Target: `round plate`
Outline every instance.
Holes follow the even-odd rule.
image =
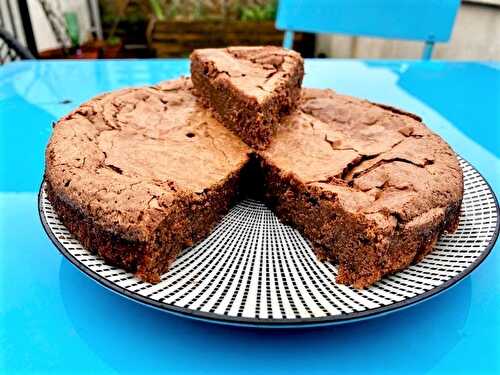
[[[87,275],[117,293],[150,306],[185,316],[222,323],[252,326],[276,327],[309,326],[346,322],[379,315],[417,303],[450,287],[475,269],[490,252],[498,236],[499,224],[499,209],[494,193],[481,175],[466,161],[460,160],[464,175],[465,189],[459,227],[455,233],[442,235],[432,252],[420,262],[383,279],[365,290],[358,290],[335,282],[337,271],[333,264],[318,262],[307,241],[295,230],[279,222],[277,218],[263,203],[246,199],[235,206],[204,241],[182,253],[157,285],[153,285],[139,280],[132,274],[107,264],[98,256],[83,248],[61,222],[46,197],[45,184],[41,186],[39,197],[39,212],[45,230],[62,254]]]

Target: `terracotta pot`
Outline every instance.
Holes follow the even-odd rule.
[[[116,45],[110,46],[112,45],[105,45],[102,49],[102,58],[109,59],[118,58],[122,49],[122,43]]]
[[[99,49],[97,48],[84,48],[80,49],[75,53],[67,57],[70,59],[97,59],[99,56]]]

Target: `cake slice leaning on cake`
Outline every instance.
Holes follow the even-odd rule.
[[[249,148],[215,119],[208,111],[198,104],[192,93],[192,86],[189,79],[182,78],[151,87],[120,90],[94,98],[81,106],[56,124],[46,152],[46,165],[45,178],[48,197],[63,223],[87,249],[99,254],[109,263],[134,273],[145,281],[158,282],[182,249],[203,239],[226,212],[238,194],[241,175],[249,157]]]
[[[294,51],[272,46],[263,47],[231,47],[220,49],[199,49],[194,51],[191,56],[191,78],[201,101],[206,105],[211,107],[219,120],[236,134],[246,143],[255,149],[264,149],[268,145],[280,122],[281,118],[295,109],[299,99],[304,70],[302,57]]]

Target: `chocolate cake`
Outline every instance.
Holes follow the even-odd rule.
[[[319,258],[339,264],[337,282],[360,288],[367,287],[388,274],[404,268],[424,257],[444,231],[454,231],[458,224],[463,188],[463,175],[456,156],[447,144],[424,125],[419,117],[394,108],[338,94],[330,90],[305,89],[299,93],[302,76],[302,61],[295,53],[272,47],[239,47],[220,50],[200,50],[193,54],[193,78],[196,90],[188,77],[145,88],[125,89],[99,96],[82,105],[57,123],[46,151],[46,189],[48,197],[63,223],[85,247],[100,254],[107,262],[133,272],[144,281],[157,282],[182,249],[204,239],[239,195],[260,193],[282,221],[295,227],[308,239]],[[233,132],[258,149],[251,150]],[[200,101],[214,109],[204,107]]]
[[[300,94],[303,72],[303,60],[299,54],[293,51],[273,46],[263,47],[232,47],[221,49],[203,49],[195,50],[191,56],[191,71],[193,83],[202,101],[208,106],[212,107],[218,119],[227,127],[237,134],[247,144],[258,149],[263,149],[268,145],[283,115],[288,114],[295,108]]]
[[[458,224],[463,188],[463,176],[455,154],[443,140],[423,125],[419,117],[397,109],[337,94],[330,90],[304,89],[301,109],[285,119],[268,149],[259,153],[264,174],[267,201],[281,220],[295,227],[309,239],[319,258],[339,263],[337,282],[362,288],[372,284],[387,274],[400,270],[421,259],[430,252],[442,231],[454,231]]]
[[[85,247],[100,254],[107,262],[133,272],[146,281],[157,282],[181,250],[205,237],[213,226],[226,212],[238,193],[241,173],[248,160],[249,148],[215,119],[210,113],[196,102],[189,79],[184,78],[152,87],[121,90],[100,96],[84,104],[56,124],[46,152],[46,170],[45,177],[48,196],[61,220]]]

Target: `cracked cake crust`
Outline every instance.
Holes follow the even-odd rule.
[[[264,173],[267,200],[281,220],[298,228],[311,242],[319,258],[339,263],[338,282],[363,288],[379,280],[385,275],[404,268],[421,259],[429,252],[443,231],[453,232],[457,228],[463,191],[463,177],[457,158],[449,146],[438,136],[430,131],[416,116],[394,108],[334,93],[330,90],[303,89],[301,109],[285,119],[268,149],[258,154]]]
[[[85,247],[98,253],[108,262],[134,272],[145,281],[157,282],[182,249],[202,239],[227,211],[237,194],[240,175],[248,159],[250,150],[197,103],[192,93],[192,85],[189,79],[183,78],[151,87],[121,90],[100,96],[84,104],[57,123],[46,151],[46,178],[48,197],[63,222]]]
[[[418,117],[395,108],[337,94],[330,90],[304,89],[299,109],[284,118],[267,150],[253,151],[214,118],[209,110],[198,104],[189,78],[183,78],[146,88],[120,90],[97,97],[84,104],[57,123],[46,151],[46,189],[48,198],[64,224],[86,248],[98,253],[109,263],[133,272],[144,281],[157,282],[182,249],[203,239],[240,193],[264,189],[266,201],[282,221],[296,227],[311,243],[319,258],[339,264],[338,282],[361,288],[369,286],[384,276],[420,260],[429,252],[442,231],[454,231],[457,227],[463,191],[463,176],[455,154],[441,138],[429,130]]]
[[[199,49],[194,51],[191,56],[191,71],[193,83],[199,95],[200,99],[205,105],[213,108],[216,116],[223,124],[237,134],[242,140],[253,148],[264,149],[269,143],[282,117],[295,109],[300,95],[301,85],[304,72],[302,56],[294,51],[272,46],[263,47],[230,47],[222,49]]]

